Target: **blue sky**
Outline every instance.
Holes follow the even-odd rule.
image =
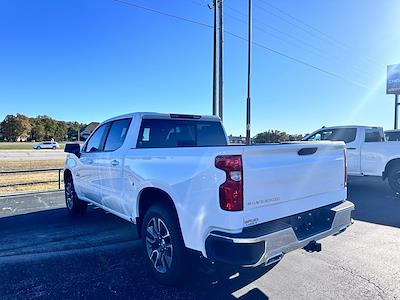
[[[45,114],[60,120],[99,121],[115,115],[136,111],[147,111],[210,114],[212,94],[212,29],[169,18],[110,0],[29,1],[3,0],[0,4],[0,120],[7,114],[23,113],[29,116]],[[254,12],[254,41],[270,48],[334,74],[330,75],[259,47],[253,47],[252,100],[252,134],[269,129],[283,130],[292,133],[306,133],[325,125],[362,124],[383,126],[389,130],[393,127],[394,97],[385,95],[386,64],[400,63],[400,34],[399,1],[351,0],[326,1],[316,0],[253,0]],[[245,134],[246,68],[247,43],[226,33],[225,37],[224,86],[224,123],[228,133]],[[131,2],[212,25],[213,15],[206,5],[213,1],[195,0],[131,0]],[[246,37],[247,0],[225,0],[225,30]]]

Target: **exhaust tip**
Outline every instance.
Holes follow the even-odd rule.
[[[269,259],[268,260],[265,264],[266,266],[279,262],[283,257],[283,253],[281,253]]]

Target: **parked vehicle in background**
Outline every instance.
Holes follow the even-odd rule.
[[[53,141],[45,141],[37,144],[33,144],[32,148],[38,150],[43,149],[51,149],[55,150],[60,148],[60,146],[57,142]]]
[[[67,144],[65,150],[68,154],[65,165],[64,178],[67,209],[72,215],[85,213],[88,201],[136,225],[143,244],[147,264],[153,275],[160,281],[167,284],[178,283],[184,278],[185,271],[192,266],[189,253],[195,253],[210,261],[242,267],[251,267],[276,264],[288,252],[304,247],[309,251],[320,251],[320,244],[315,242],[328,236],[343,232],[351,223],[351,213],[355,206],[347,198],[344,142],[327,142],[228,146],[228,140],[219,117],[208,116],[147,113],[134,113],[113,118],[101,123],[88,139],[81,150],[78,144]]]
[[[400,141],[400,130],[398,129],[394,130],[388,130],[384,131],[385,139],[387,141]]]
[[[395,193],[400,193],[400,143],[396,142],[389,142],[385,140],[383,129],[381,127],[359,126],[338,126],[334,127],[324,127],[312,133],[304,138],[305,141],[319,141],[323,140],[338,141],[345,141],[347,152],[347,158],[348,174],[358,176],[378,176],[385,180],[387,179],[390,186]]]

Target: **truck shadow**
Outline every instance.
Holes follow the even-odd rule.
[[[249,284],[272,269],[263,267],[240,272],[239,276],[229,279],[233,270],[223,270],[218,272],[204,271],[203,265],[196,260],[190,267],[190,274],[181,287],[168,287],[157,284],[152,278],[145,267],[141,243],[136,238],[133,225],[101,210],[91,207],[85,217],[72,219],[68,217],[65,209],[56,209],[15,216],[0,218],[0,290],[2,299],[51,298],[66,299],[85,298],[170,299],[208,299],[212,298],[231,299],[269,299],[265,293]]]
[[[356,208],[352,215],[354,219],[367,222],[400,228],[400,197],[395,195],[390,188],[386,180],[384,183],[380,178],[368,177],[349,177],[348,195],[348,199],[354,203]]]

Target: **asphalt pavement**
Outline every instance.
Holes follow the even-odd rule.
[[[141,243],[136,239],[133,225],[91,205],[85,217],[71,218],[67,215],[62,193],[30,195],[11,198],[0,198],[0,299],[33,299],[37,298],[58,299],[104,299],[113,298],[136,299],[364,299],[400,299],[400,199],[394,196],[386,184],[377,179],[356,178],[350,180],[349,197],[357,206],[353,216],[356,223],[341,235],[327,238],[322,241],[323,252],[309,254],[301,249],[288,254],[273,269],[261,268],[244,271],[230,280],[228,271],[218,272],[193,264],[187,281],[179,288],[164,287],[154,282],[144,266]]]
[[[13,160],[44,160],[61,159],[65,159],[66,155],[66,153],[62,150],[47,150],[43,149],[39,150],[35,150],[31,149],[33,150],[1,150],[0,153],[0,161]]]

